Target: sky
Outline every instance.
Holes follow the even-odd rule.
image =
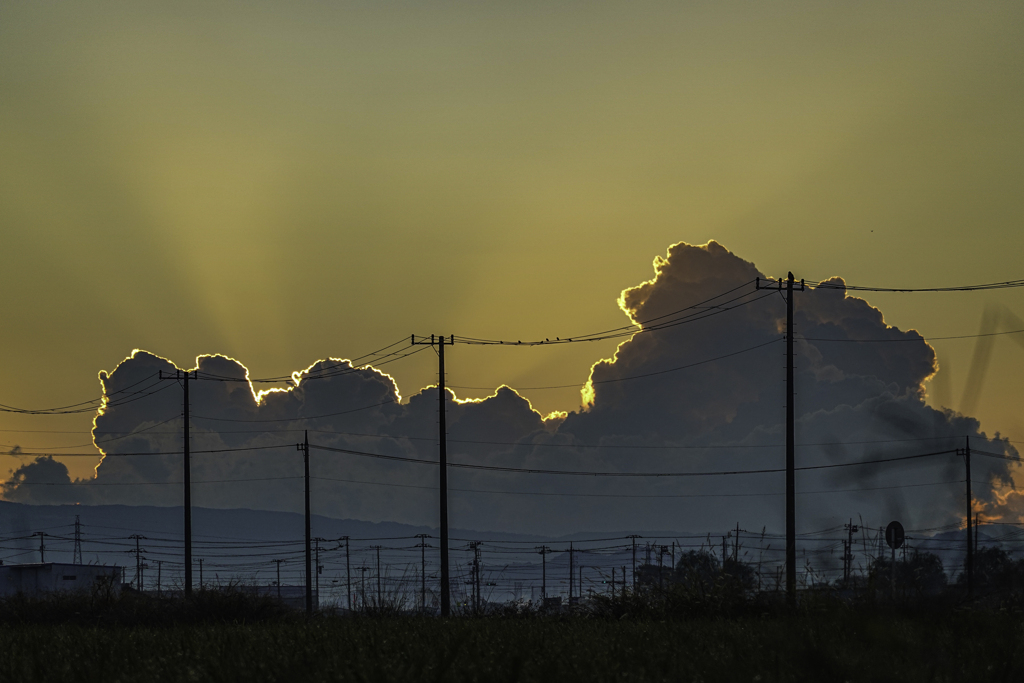
[[[1018,3],[575,4],[179,3],[173,6],[99,3],[6,3],[0,10],[0,218],[6,292],[0,303],[1,404],[32,408],[74,404],[100,395],[99,377],[139,348],[190,368],[199,354],[223,354],[244,363],[253,376],[284,376],[326,358],[353,358],[416,333],[516,339],[575,335],[629,323],[617,302],[622,291],[655,277],[651,262],[679,242],[698,246],[714,240],[764,274],[888,287],[946,286],[1022,278],[1024,130],[1024,11]],[[457,391],[460,398],[484,398],[502,383],[515,387],[567,385],[566,389],[521,392],[541,414],[580,410],[580,390],[596,360],[612,356],[620,339],[589,344],[531,348],[454,347],[448,351],[448,383],[487,389]],[[868,294],[890,325],[934,337],[976,334],[985,315],[1003,326],[1024,315],[1020,290],[950,294]],[[984,431],[1024,441],[1020,404],[1024,351],[1011,335],[996,339],[982,387],[966,400]],[[90,443],[91,414],[47,417],[0,414],[5,446],[22,450]],[[928,405],[961,410],[976,341],[934,340],[939,373],[925,382]],[[434,360],[422,353],[386,367],[405,399],[437,380]],[[66,459],[72,477],[91,476],[95,461]],[[0,471],[16,470],[26,460],[3,455]]]

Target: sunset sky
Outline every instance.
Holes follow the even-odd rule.
[[[101,395],[97,372],[112,369],[138,347],[190,368],[199,353],[236,357],[255,376],[282,376],[328,357],[353,358],[415,333],[524,339],[574,335],[627,324],[617,302],[620,292],[653,277],[652,261],[674,244],[716,241],[768,274],[885,287],[949,286],[1024,278],[1024,5],[1018,2],[796,3],[173,3],[5,3],[0,9],[0,221],[5,294],[0,300],[0,404],[29,408],[68,405]],[[594,362],[615,352],[616,339],[585,345],[532,348],[455,347],[448,351],[448,382],[469,387],[583,385]],[[986,308],[1005,326],[1024,315],[1024,290],[947,294],[868,293],[889,324],[918,331],[926,338],[977,334]],[[985,429],[1024,442],[1024,347],[1009,334],[998,338],[974,413]],[[25,450],[90,443],[91,414],[47,417],[1,414],[0,444]],[[941,371],[929,384],[929,404],[960,410],[975,339],[933,341]],[[422,354],[387,367],[405,398],[437,380],[435,356]],[[579,410],[579,389],[522,392],[540,412]],[[67,462],[73,476],[87,476],[96,463],[80,458]],[[3,455],[0,472],[16,469],[25,459]],[[457,390],[460,397],[484,397],[493,390]]]

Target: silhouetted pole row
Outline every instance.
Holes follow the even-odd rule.
[[[183,392],[183,485],[185,577],[184,593],[187,598],[192,595],[192,533],[191,510],[190,438],[189,430],[190,426],[189,378],[198,379],[198,370],[184,372],[177,370],[172,374],[165,375],[161,369],[159,373],[159,380],[182,380]]]
[[[444,355],[444,345],[454,345],[453,334],[448,341],[444,336],[431,335],[429,343],[425,338],[419,341],[412,334],[411,345],[436,345],[439,363],[438,377],[439,405],[439,457],[440,479],[439,487],[440,501],[440,549],[441,583],[440,589],[441,615],[446,617],[450,615],[449,552],[447,482],[446,431],[446,401]]]

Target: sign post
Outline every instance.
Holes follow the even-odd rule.
[[[901,523],[897,521],[893,521],[887,526],[885,535],[887,543],[891,549],[891,574],[890,579],[891,597],[895,602],[896,590],[896,568],[895,553],[897,549],[903,546],[905,539],[905,534],[904,529]]]

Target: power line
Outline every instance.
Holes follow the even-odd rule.
[[[679,444],[666,444],[660,445],[557,443],[542,442],[448,439],[448,443],[520,446],[552,448],[631,450],[734,450],[783,448],[785,444],[683,445]],[[250,434],[257,435],[300,432],[369,438],[421,441],[437,441],[437,436],[416,436],[401,434],[377,434],[317,429],[290,428],[282,429],[219,430],[202,433],[193,433],[192,437],[215,436],[226,434]],[[963,438],[961,436],[945,436],[845,441],[815,442],[802,442],[795,444],[800,447],[815,446],[862,445],[938,441]],[[94,433],[114,433],[127,434],[124,439],[144,433],[163,435],[180,435],[179,431],[148,432],[163,423],[159,423],[136,432],[98,431]],[[75,430],[0,430],[0,432],[86,434],[91,433]],[[1020,444],[1024,441],[1000,438],[1001,442]],[[83,444],[67,448],[89,445]],[[9,447],[13,444],[0,444]],[[177,416],[169,421],[181,418]],[[40,447],[35,450],[46,450]],[[65,447],[52,447],[56,449]]]
[[[251,423],[298,422],[348,414],[390,404],[399,403],[398,398],[344,411],[313,416],[272,419],[243,419],[219,418],[210,416],[192,415],[192,419],[201,419],[224,422]]]
[[[916,337],[906,337],[887,339],[880,338],[870,339],[813,338],[796,336],[795,339],[801,341],[830,342],[857,343],[889,343],[912,342],[928,342],[942,340],[948,340],[978,338],[1024,333],[1024,329],[1010,331],[964,335],[932,337],[924,337],[923,335]]]
[[[17,482],[17,487],[26,486],[123,486],[149,486],[182,485],[184,481],[152,482],[102,482],[91,480],[80,480],[75,482]],[[280,477],[211,480],[191,481],[191,484],[212,484],[246,482],[277,481],[282,480],[302,479],[302,476],[286,476]]]
[[[568,343],[577,340],[584,341],[589,337],[616,332],[633,330],[639,325],[649,324],[655,321],[701,307],[710,302],[744,288],[751,283],[748,281],[710,298],[675,311],[643,321],[598,332],[575,336],[564,340],[556,337],[556,343]],[[495,340],[458,336],[456,337],[466,343],[474,342],[483,343],[504,343]],[[504,342],[518,345],[522,342]],[[545,339],[545,343],[551,343],[549,339]]]
[[[769,341],[734,352],[709,359],[677,367],[632,376],[602,380],[590,380],[590,385],[607,384],[638,379],[665,374],[703,365],[746,353],[782,341],[784,337],[779,337]],[[578,384],[565,385],[522,387],[518,390],[534,390],[576,388],[582,386]],[[447,385],[453,388],[483,390],[491,390],[487,387],[475,387],[455,385]]]
[[[0,410],[7,412],[11,412],[31,414],[42,414],[75,408],[89,404],[101,403],[105,397],[124,392],[154,377],[149,375],[128,386],[116,391],[94,399],[64,406],[42,409],[24,409],[6,405],[0,403]]]
[[[121,453],[76,453],[30,452],[24,452],[17,454],[23,456],[56,457],[116,457],[184,455],[183,449],[176,451],[154,451],[148,452],[144,451]],[[199,450],[189,450],[193,454],[202,454],[266,450],[293,447],[294,443],[273,445]]]
[[[449,488],[449,491],[469,493],[509,495],[525,495],[555,497],[635,498],[665,498],[669,499],[680,498],[715,498],[784,496],[785,492],[711,494],[619,494],[540,492],[532,491],[515,491],[483,489]],[[867,487],[843,489],[831,489],[812,491],[798,491],[796,495],[805,495],[886,490],[960,484],[961,480],[915,484],[907,484],[878,487]],[[313,477],[313,479],[336,482],[362,484],[389,487],[418,489],[436,491],[436,487],[428,486],[325,477]]]
[[[350,360],[342,360],[329,367],[320,369],[316,375],[311,374],[303,377],[298,373],[286,376],[263,378],[240,378],[204,372],[199,374],[199,379],[203,380],[233,382],[266,383],[277,383],[294,380],[297,374],[304,381],[314,379],[322,379],[359,372],[367,368],[385,365],[419,353],[422,349],[402,354],[404,349],[381,355],[377,352]],[[405,342],[405,338],[380,350],[382,351]],[[371,357],[371,360],[356,366],[355,362]],[[372,358],[379,354],[380,358]]]
[[[81,408],[62,409],[28,410],[0,406],[0,412],[5,412],[19,414],[44,415],[60,415],[77,414],[93,412],[101,408],[107,409],[132,403],[149,397],[165,390],[169,385],[146,393],[142,392],[157,385],[157,382],[118,400],[112,401],[106,396],[95,400],[99,404]]]
[[[126,433],[122,432],[123,436],[100,440],[95,440],[89,443],[61,446],[35,447],[34,450],[59,450],[67,448],[78,448],[102,444],[134,437],[138,435],[150,432],[150,430],[181,418],[181,416],[175,416],[166,420],[154,424],[145,428]],[[180,432],[154,432],[157,434],[180,434]],[[9,447],[17,446],[12,444],[2,444],[2,446]],[[86,434],[89,432],[66,432],[69,433],[81,433]],[[1,431],[16,431],[14,430],[0,430]]]
[[[655,319],[673,316],[684,311],[696,308],[702,309],[685,317],[646,326],[650,321],[643,321],[604,332],[566,338],[556,337],[553,341],[549,338],[533,341],[485,339],[455,335],[454,338],[457,343],[477,345],[532,346],[542,346],[597,341],[616,338],[629,337],[638,334],[658,331],[701,320],[721,314],[774,295],[774,292],[743,301],[741,300],[755,293],[747,292],[722,304],[703,308],[702,304],[725,295],[723,294],[664,316],[659,316]],[[744,284],[725,293],[726,295],[750,283]],[[738,301],[734,306],[725,306]]]
[[[516,473],[604,477],[690,477],[762,474],[785,472],[787,468],[778,468],[755,470],[739,470],[696,472],[613,472],[566,470],[551,470],[448,462],[447,466],[455,468]],[[901,461],[954,453],[955,449],[891,458],[798,467],[794,470],[805,471]],[[423,464],[438,465],[436,461],[398,456],[394,456],[311,444],[311,448],[327,451],[394,461],[409,462]]]
[[[896,288],[861,286],[835,283],[828,281],[823,281],[816,285],[808,285],[814,289],[835,289],[857,291],[892,292],[901,293],[934,292],[954,292],[990,290],[1016,288],[1024,287],[1024,279],[1009,281],[961,286],[924,288]]]

